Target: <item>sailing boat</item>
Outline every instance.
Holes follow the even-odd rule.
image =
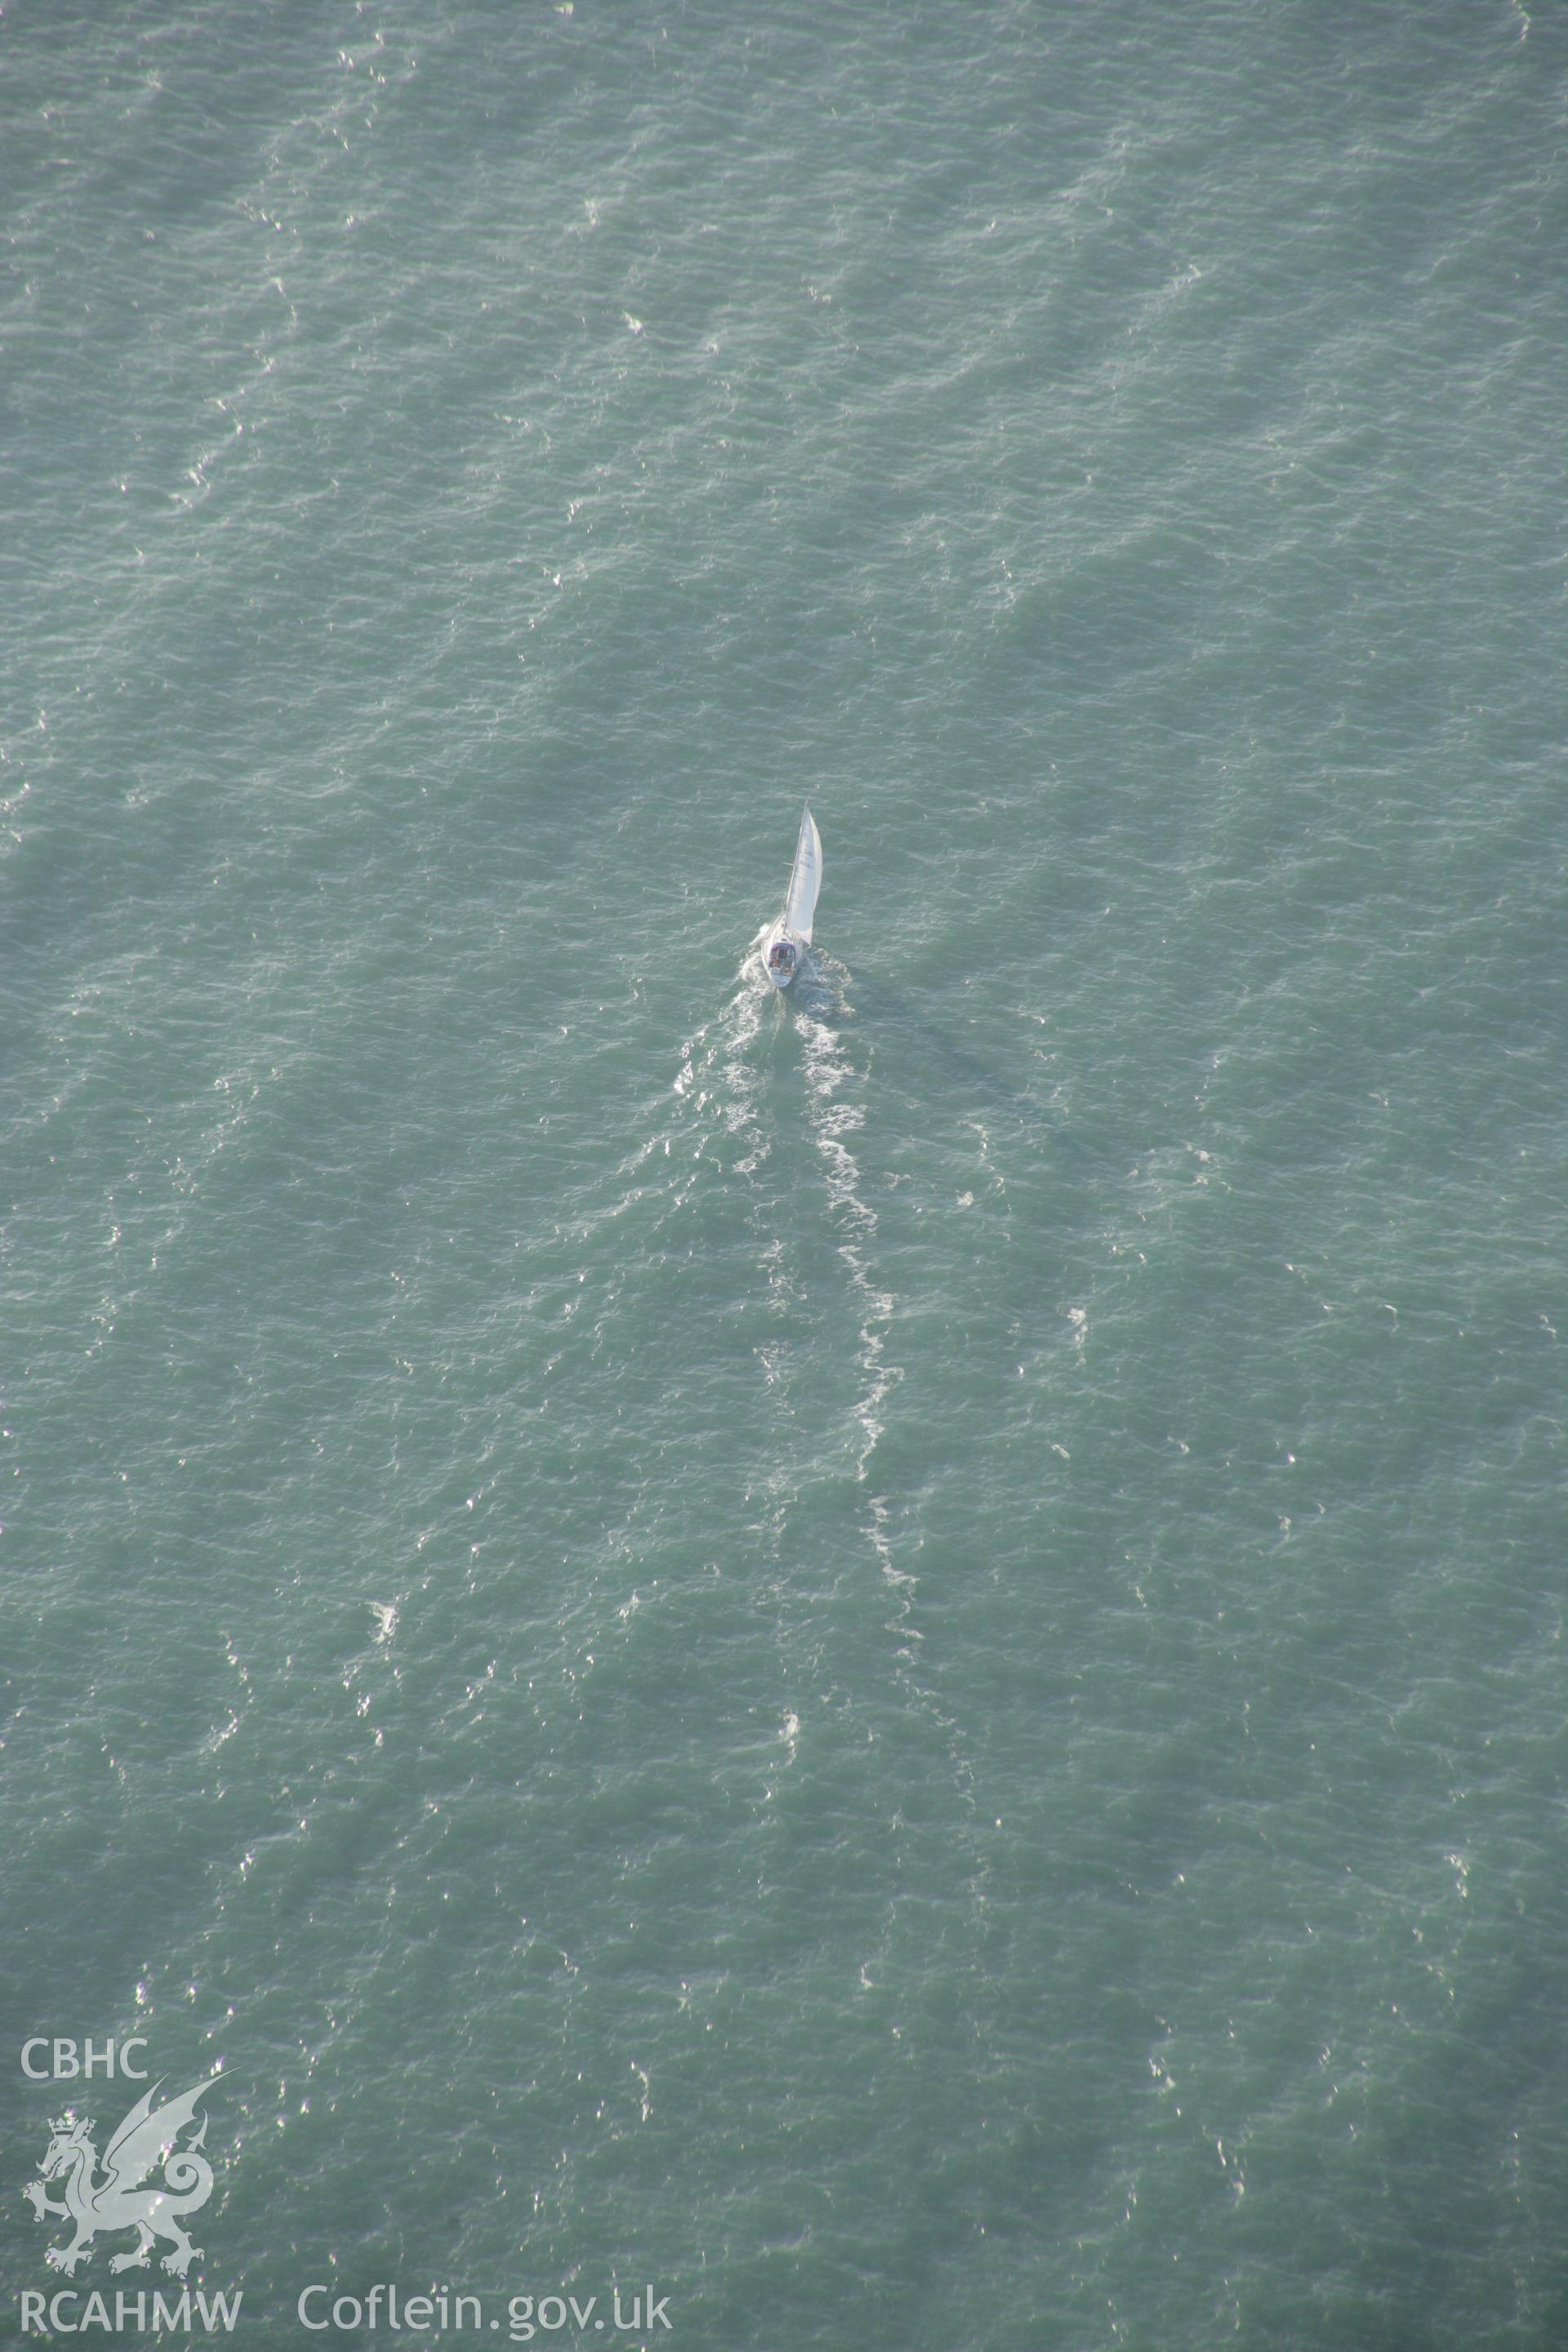
[[[766,937],[762,950],[762,961],[768,980],[780,990],[788,989],[801,967],[804,950],[811,942],[814,914],[822,877],[822,845],[816,827],[808,808],[804,811],[788,893],[780,917]]]

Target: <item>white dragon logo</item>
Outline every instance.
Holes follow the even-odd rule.
[[[175,2148],[178,2134],[194,2120],[196,2103],[210,2085],[209,2081],[153,2109],[162,2082],[153,2084],[120,2125],[103,2154],[101,2177],[95,2181],[100,2159],[91,2140],[92,2118],[78,2118],[70,2112],[51,2121],[51,2139],[39,2167],[41,2179],[25,2185],[37,2219],[65,2218],[74,2221],[77,2235],[68,2246],[47,2248],[45,2258],[53,2268],[71,2275],[84,2258],[90,2259],[91,2241],[98,2232],[136,2229],[138,2247],[111,2260],[110,2273],[146,2266],[157,2238],[172,2241],[173,2251],[162,2259],[164,2271],[184,2277],[190,2261],[202,2259],[203,2250],[191,2244],[181,2218],[199,2209],[211,2194],[215,2179],[208,2161],[197,2153],[205,2137],[206,2118],[184,2150]],[[50,2202],[41,2184],[63,2177],[65,2202]],[[161,2159],[164,2167],[163,2186],[140,2186]]]

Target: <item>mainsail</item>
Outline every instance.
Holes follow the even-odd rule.
[[[822,877],[822,847],[817,829],[807,807],[803,815],[795,858],[783,918],[787,929],[806,944],[811,940],[814,914]]]

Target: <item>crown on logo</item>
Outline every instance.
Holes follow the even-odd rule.
[[[52,2133],[62,2137],[83,2137],[93,2129],[93,2123],[90,2117],[78,2118],[73,2110],[67,2110],[61,2116],[51,2119],[50,2127]]]

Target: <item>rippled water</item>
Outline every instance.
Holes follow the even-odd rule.
[[[1568,2328],[1562,1659],[1564,28],[1543,8],[1197,6],[571,5],[14,5],[0,15],[5,977],[3,1770],[6,2299],[61,2287],[22,2194],[70,2096],[107,2139],[132,2094],[27,2077],[27,2037],[140,2037],[171,2091],[213,2074],[195,2286],[244,2292],[240,2339],[308,2343],[295,2305],[311,2281],[361,2305],[325,2341],[410,2341],[363,2305],[373,2283],[480,2295],[668,2293],[669,2323],[581,2331],[605,2344],[1548,2347]],[[755,962],[808,798],[826,851],[813,972],[781,1001]],[[100,2234],[81,2295],[132,2241]]]

